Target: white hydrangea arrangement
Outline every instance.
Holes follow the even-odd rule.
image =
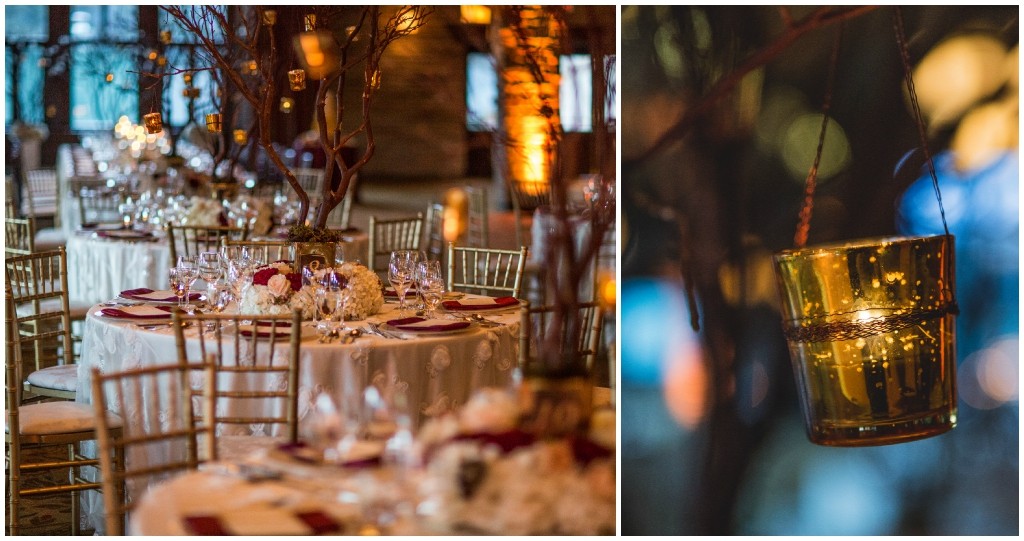
[[[350,295],[345,307],[345,318],[349,320],[361,320],[378,312],[384,304],[383,293],[379,277],[365,265],[351,262],[347,262],[333,268],[334,272],[346,280]],[[325,273],[333,269],[320,269],[313,274],[317,280],[321,279]]]
[[[181,221],[182,225],[205,227],[214,227],[223,225],[221,219],[222,217],[223,207],[221,203],[212,199],[193,196],[190,201],[188,209]]]
[[[487,389],[475,395],[461,410],[432,420],[423,427],[418,438],[426,473],[421,489],[436,511],[429,519],[431,528],[440,531],[509,535],[607,535],[616,533],[616,478],[614,451],[614,421],[594,422],[587,437],[540,440],[515,429],[520,412],[515,398],[505,390]],[[604,411],[600,414],[606,417],[611,411]]]

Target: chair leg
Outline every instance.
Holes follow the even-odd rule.
[[[82,494],[76,491],[70,492],[71,500],[71,533],[74,537],[80,535],[80,498]],[[80,476],[80,467],[72,465],[69,469],[69,484],[76,484]],[[76,460],[77,454],[77,443],[68,444],[68,458],[72,461]]]
[[[20,495],[20,451],[17,445],[9,444],[9,500],[8,534],[12,536],[19,535]]]

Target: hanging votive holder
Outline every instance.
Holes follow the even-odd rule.
[[[296,91],[300,91],[306,89],[306,72],[302,69],[294,69],[287,72],[291,90]]]
[[[220,133],[222,130],[222,114],[218,113],[211,113],[207,114],[205,118],[207,126],[209,132],[214,133]]]
[[[195,87],[188,87],[183,89],[182,93],[183,97],[194,99],[200,96],[200,89]]]
[[[163,30],[159,32],[159,39],[162,44],[166,45],[171,43],[172,39],[172,34],[170,30]]]
[[[287,114],[292,112],[294,105],[294,101],[292,98],[284,97],[280,101],[280,106],[279,108],[281,112]]]
[[[264,24],[268,26],[275,26],[277,19],[277,14],[276,10],[267,9],[262,12],[262,19]]]
[[[162,114],[158,112],[152,112],[147,114],[143,115],[143,120],[145,128],[148,134],[156,134],[163,131]]]
[[[240,145],[245,145],[248,141],[248,132],[243,129],[235,129],[233,132],[233,138],[234,142]]]
[[[190,73],[184,73],[182,76],[183,81],[187,87],[192,85],[193,78],[193,75]]]
[[[316,24],[316,14],[306,14],[304,20],[304,27],[306,32],[314,31]]]
[[[832,446],[866,446],[910,441],[944,433],[957,424],[955,336],[953,236],[930,237],[873,239],[784,251],[774,256],[784,325],[809,439],[816,444]]]

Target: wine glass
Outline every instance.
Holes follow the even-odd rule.
[[[199,265],[197,256],[179,256],[178,263],[179,274],[186,285],[185,299],[186,303],[183,308],[191,315],[196,308],[191,302],[191,289],[196,280],[199,278]]]
[[[230,285],[236,301],[237,313],[241,314],[241,305],[244,295],[251,283],[254,272],[254,267],[245,259],[240,258],[238,259],[229,260],[227,278]]]
[[[217,282],[222,274],[221,261],[220,255],[216,252],[211,251],[200,253],[198,261],[200,277],[206,282],[208,291],[208,300],[212,301],[213,295]]]
[[[406,297],[406,292],[414,280],[415,264],[415,256],[416,252],[403,250],[392,252],[389,264],[388,278],[391,285],[399,296],[400,304],[399,308],[400,314],[405,315],[407,310]]]
[[[183,300],[187,291],[187,287],[183,272],[177,267],[170,267],[168,270],[168,280],[170,288],[177,298],[177,308],[183,308]]]
[[[437,309],[440,304],[444,293],[444,283],[439,276],[433,275],[425,278],[420,282],[419,289],[425,304],[426,314],[427,318],[435,318]]]

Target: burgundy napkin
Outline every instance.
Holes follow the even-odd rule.
[[[482,299],[476,300],[470,299],[466,299],[462,301],[454,300],[442,302],[443,307],[447,310],[483,310],[507,308],[513,306],[517,306],[520,302],[514,297],[508,296],[489,299]]]
[[[135,313],[136,312],[114,308],[104,308],[100,310],[101,314],[106,317],[140,319],[166,319],[171,312],[172,307],[162,306],[156,306],[152,308],[168,313],[168,315],[156,314],[147,315]]]
[[[416,325],[429,320],[421,317],[411,317],[407,318],[398,319],[386,321],[387,325],[400,330],[413,331],[434,332],[463,329],[469,326],[471,322],[463,321],[454,321],[450,323],[440,323],[429,325]]]
[[[122,230],[112,230],[108,231],[104,230],[96,231],[98,237],[121,239],[147,239],[153,237],[152,233],[144,232],[138,232]]]
[[[136,288],[122,291],[119,295],[123,298],[128,299],[144,301],[167,302],[176,301],[177,297],[172,294],[166,297],[143,296],[154,293],[154,290],[147,288]],[[196,301],[200,299],[202,295],[201,293],[190,293],[188,297],[190,301]]]

